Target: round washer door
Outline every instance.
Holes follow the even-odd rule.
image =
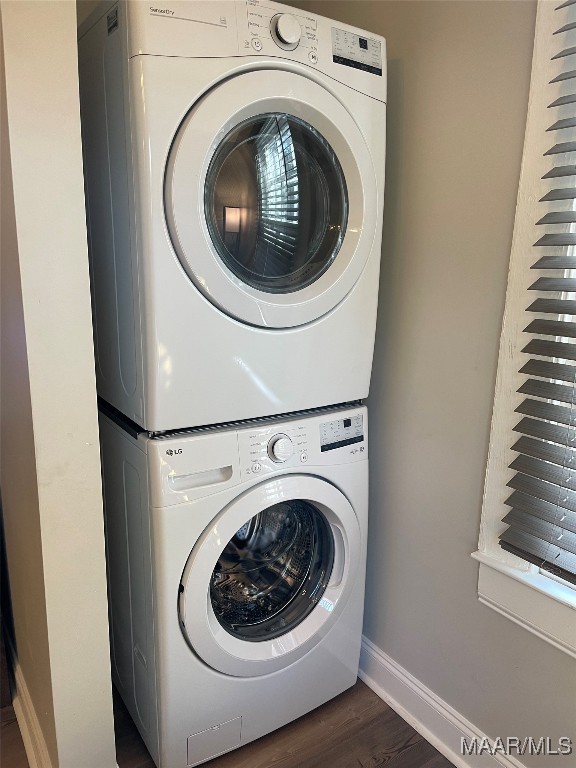
[[[347,498],[328,482],[309,476],[291,475],[262,483],[243,494],[224,509],[200,538],[189,556],[181,579],[178,604],[180,627],[191,648],[211,667],[226,674],[239,677],[259,676],[282,669],[303,656],[319,642],[338,619],[350,594],[359,565],[361,548],[358,520]]]
[[[338,305],[356,284],[370,252],[377,221],[377,184],[370,153],[358,125],[341,102],[326,89],[303,76],[283,71],[265,70],[243,73],[219,84],[202,97],[185,116],[172,145],[167,164],[165,182],[165,206],[167,226],[175,252],[188,277],[210,302],[233,318],[251,325],[272,328],[288,328],[315,321]]]

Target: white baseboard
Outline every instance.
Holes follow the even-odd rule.
[[[457,768],[525,768],[515,756],[482,754],[462,755],[460,751],[461,738],[466,738],[469,744],[471,737],[480,740],[486,737],[481,731],[367,639],[363,636],[361,651],[359,677],[383,700],[413,727]]]
[[[22,670],[14,653],[14,649],[10,646],[7,650],[11,657],[11,665],[13,670],[15,686],[15,691],[12,703],[21,734],[30,768],[54,768],[44,737]]]

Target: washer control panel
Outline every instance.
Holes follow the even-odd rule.
[[[291,438],[287,435],[283,434],[277,434],[268,441],[268,455],[275,463],[283,463],[289,460],[292,456],[294,452],[294,445]]]
[[[309,459],[309,427],[307,423],[286,421],[278,423],[271,423],[265,427],[247,428],[238,431],[241,471],[243,476],[258,474],[268,471],[275,471],[282,467],[289,466],[296,466],[307,463]]]
[[[363,415],[361,413],[321,423],[320,426],[320,448],[321,452],[331,451],[343,447],[363,443],[364,439]]]
[[[290,468],[296,469],[306,466],[323,466],[367,459],[366,410],[363,406],[352,409],[336,410],[306,417],[273,420],[267,423],[244,427],[238,430],[238,445],[241,474],[243,478],[271,473]]]

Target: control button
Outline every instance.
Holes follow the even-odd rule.
[[[275,28],[279,39],[284,43],[290,45],[295,45],[299,43],[301,36],[301,30],[299,22],[294,15],[285,13],[278,16],[275,23]]]
[[[302,463],[306,463],[308,460],[308,455],[304,452],[303,451],[300,455],[300,460]]]
[[[263,46],[262,41],[258,38],[253,38],[252,43],[251,43],[253,48],[257,51],[261,51]]]
[[[252,471],[255,473],[257,473],[261,471],[261,464],[257,462],[254,462],[252,466]]]
[[[283,463],[290,459],[294,451],[294,447],[291,439],[286,434],[279,434],[270,439],[268,446],[268,454],[273,461],[277,463]]]
[[[286,50],[294,50],[298,45],[300,41],[302,32],[300,25],[297,19],[294,15],[287,13],[283,13],[277,15],[272,18],[270,27],[273,38],[278,45]]]
[[[315,51],[311,51],[309,54],[309,59],[311,63],[316,64],[318,61],[318,57],[316,52]]]

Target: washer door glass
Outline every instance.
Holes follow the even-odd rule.
[[[334,560],[334,542],[330,527],[323,514],[311,503],[299,499],[276,504],[257,514],[238,530],[221,553],[210,580],[210,597],[215,616],[220,624],[233,636],[250,641],[270,640],[288,632],[302,621],[319,602],[328,584]]]
[[[306,655],[337,625],[351,595],[359,599],[364,579],[357,577],[364,557],[358,516],[346,496],[328,481],[309,475],[290,474],[271,478],[244,491],[216,514],[197,540],[186,561],[178,590],[178,613],[181,630],[193,652],[214,670],[237,677],[255,677],[280,670]],[[351,625],[346,620],[339,631],[348,634]],[[214,513],[218,508],[218,498],[210,502]],[[184,539],[182,553],[188,544]]]
[[[205,186],[205,214],[211,239],[220,257],[228,268],[245,283],[259,290],[275,293],[283,293],[299,290],[311,284],[330,266],[339,251],[346,229],[348,214],[347,190],[342,168],[331,146],[317,130],[301,119],[283,113],[266,113],[247,120],[230,131],[218,147],[209,166]]]

